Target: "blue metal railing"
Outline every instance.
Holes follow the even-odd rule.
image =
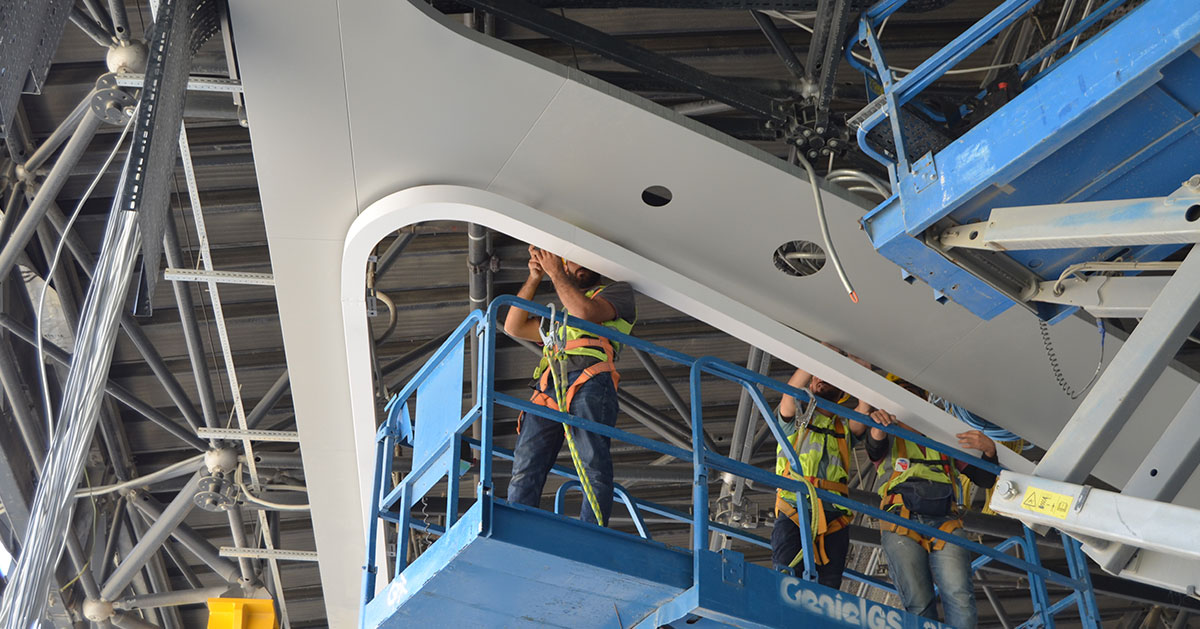
[[[857,141],[862,151],[887,167],[891,176],[893,190],[900,190],[899,181],[910,174],[908,160],[899,121],[899,108],[912,102],[924,90],[1037,6],[1042,0],[1006,0],[912,71],[900,79],[893,78],[876,33],[885,20],[906,4],[908,0],[881,0],[860,16],[857,30],[853,31],[844,48],[847,61],[867,77],[879,83],[883,90],[883,105],[864,120],[857,130]],[[1108,0],[1031,56],[1015,66],[1018,76],[1023,76],[1128,0]],[[888,158],[868,144],[867,134],[886,119],[890,120],[895,149],[895,159]],[[855,47],[860,44],[867,45],[874,68],[867,66],[855,58]],[[1029,78],[1029,85],[1037,81],[1044,73]]]
[[[713,357],[694,358],[577,318],[569,318],[570,326],[690,368],[692,450],[674,446],[495,391],[494,369],[499,310],[512,305],[544,318],[551,317],[550,309],[510,296],[497,298],[486,313],[473,311],[388,405],[388,417],[376,434],[377,449],[362,596],[364,607],[376,594],[376,558],[380,520],[398,525],[393,579],[408,566],[408,541],[411,529],[442,534],[458,521],[462,447],[479,449],[480,481],[476,489],[476,501],[494,501],[493,458],[513,459],[513,453],[493,444],[496,406],[534,414],[693,464],[693,511],[691,515],[635,497],[623,487],[615,487],[616,500],[625,504],[641,537],[649,537],[643,514],[653,514],[693,525],[692,551],[706,550],[709,533],[713,531],[769,549],[769,540],[709,519],[709,471],[726,472],[752,480],[756,485],[796,492],[800,522],[809,521],[808,485],[721,455],[705,445],[703,426],[703,389],[706,378],[733,382],[746,389],[777,443],[789,442],[763,391],[769,390],[817,405],[820,409],[909,440],[994,473],[1002,471],[998,465],[897,426],[881,426],[868,417],[752,371]],[[1033,620],[1045,626],[1053,626],[1053,614],[1074,602],[1084,618],[1095,618],[1095,603],[1083,555],[1076,543],[1063,536],[1071,573],[1070,577],[1040,566],[1033,531],[991,547],[818,488],[818,499],[963,547],[980,555],[975,567],[997,560],[1028,574],[1037,612]],[[444,528],[413,519],[412,505],[444,479],[447,484]],[[476,394],[462,414],[463,344],[472,332],[480,336]],[[393,483],[393,450],[397,444],[414,446],[414,469],[398,483]],[[803,578],[816,580],[811,527],[802,526]],[[573,470],[555,465],[550,472],[570,479],[556,494],[556,511],[562,514],[564,495],[579,483]],[[419,418],[424,409],[433,408],[439,418],[411,430],[409,403],[415,401]],[[1051,605],[1045,585],[1050,581],[1074,590],[1072,597]],[[867,575],[847,570],[847,577],[891,591],[891,586]],[[478,442],[463,435],[476,420],[482,420],[482,438]],[[794,449],[784,447],[793,469],[802,469]],[[422,429],[444,437],[438,443],[422,440]],[[700,552],[693,552],[695,577],[700,575]],[[1022,550],[1022,559],[1005,553],[1014,546]],[[560,312],[553,317],[564,324],[569,319]]]

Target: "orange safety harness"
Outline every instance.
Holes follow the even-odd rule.
[[[564,401],[565,409],[560,409],[555,397],[544,392],[552,386],[550,378],[552,367],[544,370],[539,381],[539,388],[534,391],[531,397],[533,403],[558,411],[569,412],[574,395],[581,386],[595,376],[602,373],[611,373],[614,390],[618,387],[620,377],[615,367],[615,354],[611,343],[608,339],[594,338],[580,338],[566,342],[561,351],[567,351],[578,348],[587,347],[600,349],[606,354],[606,360],[594,364],[584,369],[566,390]],[[518,434],[520,431],[520,418],[518,418]]]
[[[849,527],[851,515],[843,514],[832,520],[827,519],[823,503],[818,499],[817,503],[820,507],[813,516],[817,521],[813,539],[815,547],[814,558],[815,565],[827,565],[830,561],[825,548],[825,536]],[[807,424],[792,446],[797,455],[800,456],[799,450],[809,431],[834,436],[837,440],[844,470],[849,470],[849,448],[846,438],[845,423],[834,416],[834,430],[817,427]],[[805,475],[804,479],[814,487],[847,496],[849,489],[846,483],[833,482],[819,477]],[[797,527],[804,526],[799,522],[799,510],[777,493],[775,508],[776,516],[783,515],[795,522]],[[785,474],[791,478],[792,474],[790,459],[784,456]]]
[[[906,527],[886,521],[880,519],[879,526],[881,532],[891,532],[911,538],[918,543],[928,552],[939,551],[948,543],[942,539],[926,537]],[[909,465],[942,466],[946,468],[946,474],[951,480],[951,485],[957,485],[954,481],[956,471],[952,460],[944,454],[938,453],[941,458],[931,459],[909,459]],[[911,514],[910,510],[904,505],[903,498],[899,493],[889,493],[881,501],[880,508],[886,511],[895,511],[894,507],[899,504],[899,515],[908,520]],[[961,516],[948,520],[937,528],[943,532],[951,533],[964,526]],[[901,470],[895,470],[893,465],[893,471],[887,482],[890,483],[905,472]],[[926,447],[915,444],[923,455],[927,453]]]

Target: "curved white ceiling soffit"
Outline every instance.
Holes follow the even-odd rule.
[[[985,324],[956,305],[935,303],[927,286],[902,282],[899,270],[874,252],[856,222],[865,209],[839,190],[826,193],[831,233],[862,301],[852,305],[831,268],[802,279],[775,270],[771,252],[790,239],[820,240],[805,174],[780,160],[593,78],[461,27],[428,7],[398,0],[308,0],[300,11],[291,0],[231,0],[231,10],[307,476],[330,624],[346,627],[356,619],[363,530],[362,473],[371,460],[356,453],[371,437],[362,420],[371,401],[360,358],[366,347],[362,281],[366,250],[391,230],[423,219],[473,220],[573,257],[797,365],[812,368],[882,406],[897,405],[932,423],[937,414],[899,395],[894,387],[800,335],[831,341],[988,416],[993,421],[1047,446],[1076,406],[1057,389],[1033,317],[1016,308]],[[1176,370],[1168,370],[1096,471],[1098,476],[1119,486],[1132,472],[1196,384]],[[1071,318],[1053,327],[1056,348],[1067,374],[1091,375],[1098,354],[1095,327]],[[642,204],[641,191],[652,184],[666,186],[674,198],[657,209]],[[1200,483],[1192,482],[1180,498],[1200,502]]]
[[[372,461],[376,415],[370,349],[371,339],[363,293],[366,264],[378,242],[398,229],[425,221],[447,220],[477,223],[564,256],[609,276],[629,281],[645,295],[710,324],[789,363],[817,373],[882,408],[894,409],[901,419],[936,438],[949,442],[963,424],[934,406],[784,324],[652,260],[531,207],[496,194],[464,186],[430,185],[399,191],[372,204],[356,219],[348,234],[342,262],[342,298],[353,421],[359,440],[359,461]],[[1010,450],[1000,449],[1003,464],[1019,471],[1032,470],[1033,465]],[[363,468],[361,490],[370,492],[370,468]]]

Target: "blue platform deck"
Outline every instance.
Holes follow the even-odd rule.
[[[658,627],[676,622],[678,627],[818,627],[938,628],[942,624],[741,561],[741,554],[701,551],[701,586],[693,589],[693,558],[690,552],[542,511],[495,500],[487,517],[484,503],[477,502],[455,525],[364,608],[364,627],[566,627],[577,628]]]

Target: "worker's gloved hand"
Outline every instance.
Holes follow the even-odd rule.
[[[960,448],[967,449],[973,449],[981,451],[984,455],[990,458],[996,456],[996,447],[994,441],[979,430],[978,429],[956,434]]]

